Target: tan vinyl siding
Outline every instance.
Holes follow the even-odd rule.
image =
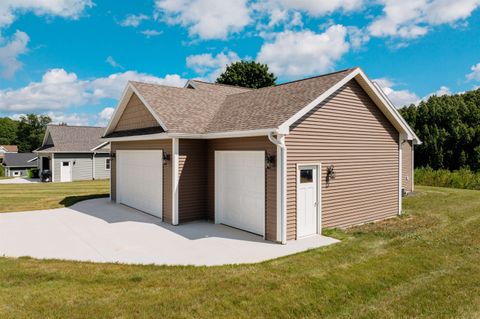
[[[215,200],[214,178],[215,160],[215,151],[238,150],[252,151],[257,150],[265,151],[269,154],[276,155],[276,146],[271,143],[265,135],[261,137],[235,138],[218,139],[208,140],[207,145],[208,152],[207,156],[208,170],[208,184],[207,205],[208,219],[214,220]],[[266,191],[265,202],[266,212],[265,228],[266,239],[276,241],[276,166],[266,170]]]
[[[146,141],[111,142],[111,151],[115,153],[118,150],[162,150],[166,153],[172,155],[172,140],[148,140]],[[164,162],[163,168],[163,217],[166,222],[172,222],[172,165],[171,160]],[[111,168],[111,197],[114,202],[116,199],[116,161],[113,157]]]
[[[355,80],[352,80],[333,95],[292,126],[290,134],[286,136],[287,155],[287,236],[289,240],[296,239],[296,163],[322,162],[322,227],[344,227],[390,217],[398,213],[398,179],[399,163],[398,140],[399,134]],[[334,165],[337,178],[326,185],[326,170],[329,165]]]
[[[408,192],[413,192],[413,164],[412,160],[413,154],[413,150],[412,141],[406,141],[402,145],[402,187]]]
[[[117,124],[117,125],[114,131],[120,131],[137,129],[144,128],[155,127],[160,126],[156,120],[141,101],[136,94],[133,94]]]
[[[207,180],[208,176],[207,171],[207,140],[201,140],[181,139],[179,142],[179,222],[182,223],[188,221],[199,219],[207,219]]]

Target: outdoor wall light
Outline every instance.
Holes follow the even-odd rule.
[[[111,159],[112,157],[112,159],[116,157],[116,153],[115,152],[111,152],[109,155]]]
[[[163,160],[166,161],[170,161],[170,154],[169,154],[165,152],[163,154]]]
[[[331,165],[327,167],[327,173],[326,178],[327,184],[330,180],[334,180],[336,175],[336,173],[334,169],[334,165]]]
[[[275,164],[275,159],[276,161],[275,155],[272,155],[267,153],[265,157],[266,168],[268,169],[272,168]]]

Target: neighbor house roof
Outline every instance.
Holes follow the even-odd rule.
[[[37,160],[31,161],[33,159],[37,157],[37,155],[32,153],[6,153],[3,161],[3,165],[7,167],[37,167]]]
[[[115,111],[106,132],[106,138],[136,135],[136,132],[114,132],[117,123],[132,94],[136,94],[157,120],[164,132],[171,134],[214,134],[218,133],[275,129],[288,130],[288,127],[314,107],[318,105],[350,80],[356,79],[400,132],[406,132],[411,139],[416,137],[411,129],[387,100],[386,96],[381,95],[360,68],[352,68],[327,74],[259,89],[251,89],[203,82],[194,80],[188,81],[184,88],[172,87],[161,85],[136,82],[130,82],[119,105]]]
[[[105,128],[103,127],[77,126],[57,125],[48,125],[45,133],[45,137],[42,146],[34,151],[39,152],[49,152],[53,153],[57,152],[66,153],[78,153],[91,152],[105,142],[100,140]],[[109,152],[108,147],[106,148],[101,148],[96,152]]]
[[[15,153],[18,152],[18,148],[17,145],[0,145],[0,149],[4,149],[7,152],[11,152]]]

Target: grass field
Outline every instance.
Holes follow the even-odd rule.
[[[108,196],[109,192],[109,180],[97,180],[95,181],[86,181],[66,183],[41,183],[19,184],[0,184],[0,213],[5,212],[9,212],[35,210],[55,208],[69,206],[81,200]]]
[[[259,264],[215,267],[174,267],[81,263],[62,261],[44,261],[25,258],[16,259],[0,258],[0,318],[7,318],[114,318],[208,318],[289,318],[293,317],[320,318],[480,318],[480,191],[426,187],[418,187],[415,195],[404,199],[404,216],[379,223],[354,228],[347,231],[330,230],[326,233],[343,240],[339,244]]]

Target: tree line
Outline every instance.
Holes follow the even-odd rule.
[[[414,130],[424,144],[415,147],[415,167],[430,167],[434,169],[443,169],[456,170],[462,168],[466,168],[476,171],[480,171],[480,89],[461,94],[438,96],[432,96],[426,101],[422,101],[418,106],[414,105],[406,106],[400,109],[400,113]]]
[[[0,118],[0,145],[17,145],[20,152],[31,152],[41,146],[46,128],[47,124],[51,123],[51,118],[43,115],[29,114],[21,116],[19,120],[14,120],[7,117]]]

